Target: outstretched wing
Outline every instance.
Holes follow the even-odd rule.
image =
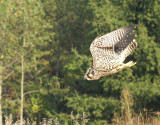
[[[115,66],[117,60],[119,59],[117,58],[116,58],[114,50],[111,48],[106,48],[108,47],[104,48],[100,48],[94,47],[95,48],[90,48],[91,54],[92,54],[93,64],[93,68],[97,69],[98,70],[106,71],[111,69],[116,66],[116,64]]]
[[[97,68],[98,67],[102,67],[100,68],[104,69],[102,68],[109,69],[113,67],[105,67],[106,65],[108,66],[112,66],[113,64],[116,64],[116,61],[118,57],[115,56],[115,53],[121,53],[129,44],[133,39],[134,38],[134,34],[132,34],[132,32],[135,27],[136,26],[132,25],[130,26],[124,27],[117,30],[111,32],[107,34],[97,38],[97,36],[90,46],[90,51],[92,55],[93,61],[93,67]],[[114,62],[115,60],[115,63]],[[106,64],[103,64],[104,63]],[[111,64],[112,62],[112,65]]]
[[[115,44],[120,43],[127,42],[122,39],[127,38],[129,38],[127,37],[134,38],[134,34],[131,34],[133,30],[135,27],[134,25],[129,25],[131,26],[124,27],[117,30],[111,32],[100,37],[96,37],[94,41],[92,42],[91,47],[93,46],[96,47],[113,47]]]

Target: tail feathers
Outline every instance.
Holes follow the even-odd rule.
[[[138,45],[135,39],[133,39],[133,40],[126,48],[122,53],[123,54],[125,58],[131,54],[132,54],[135,49],[137,46]]]

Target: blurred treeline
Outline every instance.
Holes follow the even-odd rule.
[[[121,103],[120,98],[121,91],[125,88],[129,88],[134,100],[133,108],[136,113],[141,112],[144,108],[149,110],[156,111],[160,111],[160,22],[160,0],[0,0],[0,65],[1,69],[0,76],[2,87],[2,108],[3,116],[13,115],[13,119],[16,120],[20,118],[21,96],[24,92],[23,109],[24,120],[28,118],[32,121],[35,120],[40,121],[44,118],[58,118],[60,123],[64,125],[70,124],[70,117],[71,111],[76,114],[85,112],[89,119],[89,124],[98,125],[111,122],[114,112],[120,112]],[[116,74],[104,77],[96,81],[87,81],[83,79],[84,74],[91,65],[92,61],[91,55],[89,51],[89,47],[94,38],[97,36],[105,34],[114,30],[134,23],[137,27],[135,31],[138,46],[133,55],[131,55],[127,60],[136,60],[137,64],[133,67],[124,70]],[[21,91],[22,87],[22,81],[24,81],[24,91]]]

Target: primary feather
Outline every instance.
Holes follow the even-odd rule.
[[[90,51],[92,55],[93,60],[93,64],[87,71],[85,75],[85,78],[88,80],[94,80],[98,79],[102,76],[109,75],[118,72],[127,67],[129,67],[135,65],[135,64],[136,63],[131,61],[125,64],[123,62],[127,56],[131,54],[137,46],[137,43],[134,37],[133,31],[135,27],[136,26],[132,25],[130,26],[124,27],[117,30],[111,32],[100,37],[96,37],[94,41],[91,43],[90,47]]]

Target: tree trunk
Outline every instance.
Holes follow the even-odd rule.
[[[21,112],[20,121],[20,125],[23,125],[23,110],[24,96],[24,52],[22,52],[21,61]],[[23,50],[25,48],[25,44],[26,40],[24,35],[23,42]],[[25,34],[25,33],[24,32],[24,34]]]
[[[24,51],[22,52],[21,61],[21,107],[20,111],[21,111],[20,121],[20,125],[23,125],[23,111],[24,97]],[[22,34],[24,34],[23,39],[23,47],[22,45],[23,51],[25,49],[26,37],[26,24],[25,15],[26,17],[25,12],[25,3],[24,5],[23,0],[21,2],[23,3],[21,3],[23,10],[24,8],[23,12],[25,16],[23,18],[24,33]]]
[[[2,125],[2,61],[0,61],[0,125]]]
[[[24,54],[22,51],[21,62],[21,111],[20,122],[21,120],[20,125],[23,125],[23,109],[24,95]],[[24,35],[23,42],[23,50],[25,46],[25,42],[26,40]]]
[[[22,55],[21,58],[21,113],[20,120],[20,124],[23,125],[23,106],[24,94],[23,90],[24,84],[24,55]]]

